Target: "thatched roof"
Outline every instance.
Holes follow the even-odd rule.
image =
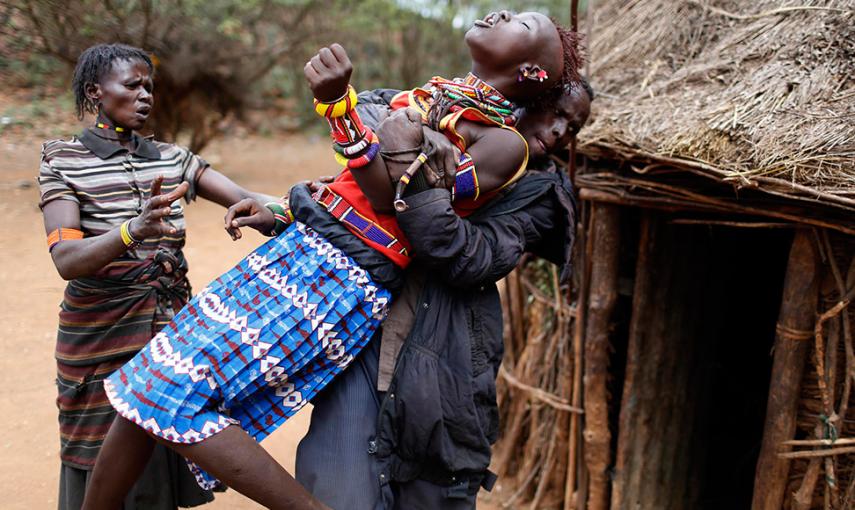
[[[734,1],[730,0],[607,0],[593,3],[590,76],[599,94],[591,124],[581,134],[580,151],[645,161],[685,164],[719,179],[787,194],[810,196],[848,208],[855,205],[855,0]]]

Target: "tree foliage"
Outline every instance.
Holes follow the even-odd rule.
[[[149,125],[157,138],[174,141],[179,134],[187,134],[192,149],[199,150],[217,133],[224,118],[243,118],[249,111],[264,111],[269,117],[286,118],[295,126],[310,112],[311,98],[301,70],[306,61],[319,47],[339,41],[348,51],[355,65],[354,82],[358,88],[418,86],[435,74],[455,76],[468,70],[468,57],[461,38],[473,19],[498,8],[533,9],[561,15],[565,3],[551,0],[498,2],[490,0],[405,1],[397,0],[0,0],[0,68],[14,68],[32,73],[61,71],[64,83],[79,54],[94,43],[121,42],[141,47],[153,53],[156,64],[156,105]],[[28,58],[29,65],[21,65],[21,58]]]

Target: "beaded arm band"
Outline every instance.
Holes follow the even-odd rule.
[[[284,232],[288,225],[294,222],[294,217],[287,202],[283,198],[283,202],[269,202],[265,205],[274,215],[275,223],[273,228],[270,233],[271,238],[277,236]]]
[[[455,183],[452,189],[452,201],[462,199],[470,198],[476,200],[480,194],[479,184],[474,163],[470,155],[464,152],[459,161],[455,178]]]
[[[361,168],[371,162],[379,152],[380,148],[379,139],[370,129],[366,128],[367,132],[366,136],[362,141],[367,141],[365,149],[357,152],[352,155],[341,154],[336,150],[335,158],[338,163],[351,169]],[[339,144],[334,144],[335,149]]]
[[[57,228],[50,233],[47,237],[47,243],[50,252],[60,241],[71,240],[79,240],[84,238],[84,234],[81,230],[66,228]]]

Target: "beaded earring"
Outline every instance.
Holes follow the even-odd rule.
[[[525,80],[530,80],[540,82],[542,82],[548,79],[548,73],[537,64],[525,64],[519,68],[518,82],[521,82]]]

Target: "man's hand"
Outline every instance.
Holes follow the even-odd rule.
[[[421,149],[426,149],[426,141],[434,148],[427,165],[418,171],[423,172],[427,182],[430,186],[450,189],[453,184],[460,152],[443,134],[438,133],[423,125],[420,113],[413,109],[407,108],[394,111],[378,127],[377,132],[383,151],[392,153],[405,149],[419,149],[410,152],[385,158],[390,177],[394,181],[399,180]]]
[[[384,158],[389,176],[393,182],[397,182],[403,175],[405,171],[422,149],[423,138],[421,116],[417,110],[406,108],[393,111],[378,125],[376,133],[380,141],[382,151],[388,153]]]
[[[461,153],[460,149],[456,146],[444,135],[433,130],[426,126],[423,126],[423,134],[425,141],[430,143],[434,147],[434,152],[428,160],[427,164],[422,170],[429,185],[435,188],[443,188],[451,190],[455,182],[456,172]]]
[[[275,225],[275,219],[272,211],[256,200],[251,198],[246,198],[229,207],[224,219],[224,223],[225,229],[233,240],[241,239],[242,235],[240,227],[250,227],[265,235],[269,235]]]
[[[333,102],[344,96],[347,92],[353,68],[345,50],[341,45],[336,43],[328,47],[321,48],[304,67],[304,73],[315,98],[323,102]]]

